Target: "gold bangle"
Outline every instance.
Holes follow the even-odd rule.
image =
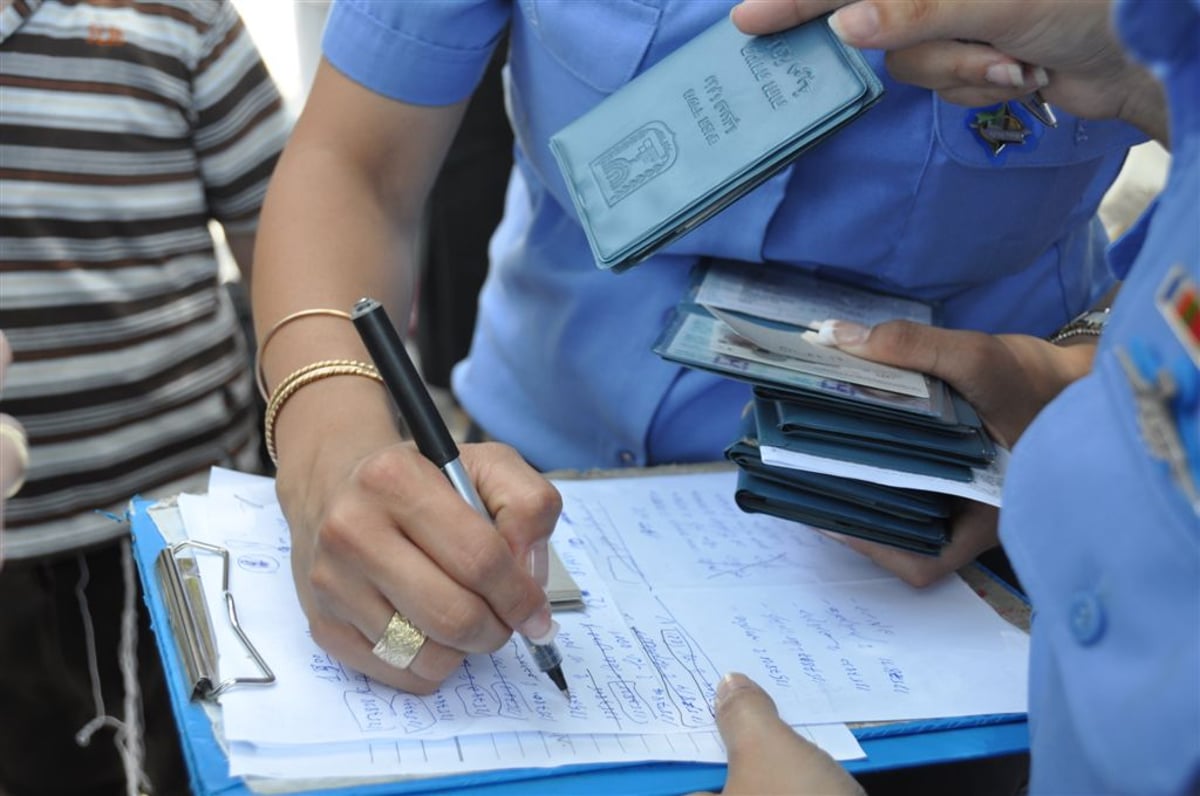
[[[0,437],[7,439],[13,444],[20,468],[20,474],[14,483],[9,486],[4,492],[3,496],[5,500],[16,495],[25,483],[30,457],[27,437],[23,430],[11,423],[0,421]]]
[[[270,396],[264,419],[264,433],[266,448],[272,462],[278,466],[278,458],[275,441],[275,425],[283,406],[298,390],[312,383],[328,377],[347,375],[366,377],[382,383],[382,378],[374,365],[354,360],[326,360],[310,364],[295,371],[282,380]]]
[[[260,394],[264,400],[268,400],[265,373],[263,366],[263,355],[269,342],[282,328],[293,321],[306,317],[325,316],[340,318],[348,321],[352,319],[349,313],[339,310],[327,308],[314,308],[294,312],[284,317],[274,324],[259,343],[255,359],[256,383]]]

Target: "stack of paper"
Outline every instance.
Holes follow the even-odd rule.
[[[232,773],[265,777],[429,775],[470,770],[643,760],[721,761],[725,758],[713,722],[712,702],[724,672],[743,671],[772,691],[783,717],[841,760],[862,755],[842,722],[1025,712],[1026,636],[1004,622],[958,578],[919,592],[841,546],[770,517],[745,515],[732,503],[734,472],[612,480],[559,481],[565,507],[552,543],[582,591],[587,608],[557,615],[562,628],[557,640],[572,697],[569,702],[532,666],[522,645],[511,642],[491,655],[471,656],[437,693],[422,697],[396,691],[343,666],[314,645],[296,598],[290,572],[288,531],[268,480],[215,469],[207,496],[180,496],[179,506],[189,537],[227,548],[233,563],[230,583],[243,627],[278,676],[275,685],[228,690],[220,699]],[[255,670],[225,624],[218,570],[203,570],[223,677]]]

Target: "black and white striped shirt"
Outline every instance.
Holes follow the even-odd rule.
[[[2,409],[22,421],[30,436],[31,462],[26,485],[7,505],[5,555],[20,558],[89,546],[126,532],[101,512],[122,511],[130,497],[195,488],[213,464],[252,469],[257,459],[249,358],[232,308],[221,287],[208,221],[218,220],[230,234],[251,231],[287,128],[279,94],[229,0],[14,0],[0,11],[0,323],[16,354],[0,399]]]

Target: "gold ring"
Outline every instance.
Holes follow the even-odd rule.
[[[27,438],[24,432],[18,427],[6,422],[0,421],[0,438],[7,439],[13,444],[19,464],[20,473],[16,480],[4,491],[4,499],[12,498],[24,485],[29,462],[29,454]]]
[[[407,669],[419,652],[427,639],[426,635],[397,610],[392,616],[380,639],[373,647],[372,654],[389,665],[401,669]]]

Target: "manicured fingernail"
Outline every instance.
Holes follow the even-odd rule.
[[[549,567],[549,557],[548,542],[544,540],[531,547],[528,553],[528,566],[530,574],[537,583],[544,588],[548,585]]]
[[[1024,83],[1024,76],[1021,68],[1018,64],[1008,63],[1000,63],[989,66],[985,73],[985,77],[988,82],[996,85],[1010,87],[1022,87]]]
[[[844,7],[833,13],[829,19],[829,25],[837,36],[848,44],[860,44],[868,42],[878,33],[880,26],[879,13],[873,3],[859,3]]]
[[[719,710],[722,704],[730,698],[735,692],[749,687],[750,683],[749,679],[743,674],[736,672],[731,672],[724,675],[718,685],[715,703],[715,708]]]
[[[536,612],[521,624],[518,629],[524,637],[536,644],[546,644],[556,636],[558,631],[558,626],[551,616],[549,602]]]
[[[1049,85],[1050,79],[1047,71],[1044,67],[1037,66],[1032,71],[1032,76],[1034,81],[1038,88],[1043,88]]]
[[[859,345],[865,342],[870,332],[868,327],[853,322],[837,320],[827,320],[820,323],[818,327],[817,342],[829,346],[850,346]]]

